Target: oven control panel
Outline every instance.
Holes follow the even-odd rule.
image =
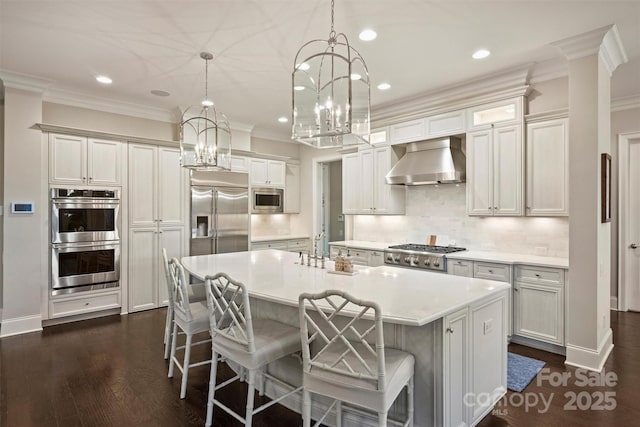
[[[385,264],[397,265],[401,266],[440,271],[446,271],[446,260],[442,255],[426,254],[413,253],[401,251],[385,251]]]

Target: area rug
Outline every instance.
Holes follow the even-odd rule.
[[[522,392],[544,366],[545,362],[515,354],[508,352],[507,389],[518,392]]]

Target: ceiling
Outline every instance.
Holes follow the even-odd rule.
[[[0,69],[50,79],[50,92],[141,106],[152,111],[177,111],[200,101],[204,96],[204,61],[198,56],[201,51],[213,52],[214,59],[209,68],[209,95],[233,123],[248,124],[258,130],[288,135],[289,125],[276,122],[279,116],[291,116],[291,73],[296,52],[305,41],[328,36],[330,21],[330,0],[216,0],[212,1],[96,0],[0,0]],[[525,63],[562,59],[562,54],[549,43],[613,23],[617,26],[630,62],[619,67],[612,81],[612,99],[640,94],[640,1],[580,1],[336,0],[336,30],[347,34],[351,43],[364,57],[371,75],[373,108]],[[363,28],[374,28],[379,37],[371,42],[363,42],[356,37]],[[484,60],[471,60],[471,55],[477,48],[488,48],[493,54]],[[114,80],[110,86],[99,85],[94,79],[99,74],[107,75]],[[379,82],[389,82],[392,89],[382,92],[375,88]],[[171,96],[159,97],[151,94],[152,89],[169,92]]]

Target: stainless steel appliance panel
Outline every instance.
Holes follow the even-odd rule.
[[[252,214],[270,214],[283,213],[284,192],[282,189],[270,188],[252,188]]]
[[[244,251],[248,251],[248,232],[249,226],[248,203],[248,190],[245,188],[234,188],[216,187],[215,192],[214,206],[215,212],[215,226],[216,242],[215,253],[222,253]]]
[[[102,241],[119,241],[119,216],[120,208],[119,201],[101,201],[53,200],[51,208],[51,221],[52,243],[68,243]]]
[[[52,286],[53,290],[78,286],[118,281],[120,274],[120,243],[86,243],[84,244],[53,244],[52,249]]]
[[[190,255],[202,255],[214,253],[215,243],[214,226],[214,190],[212,187],[198,186],[191,186],[191,230]]]

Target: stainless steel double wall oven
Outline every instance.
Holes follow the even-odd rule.
[[[107,288],[118,287],[120,276],[120,198],[119,190],[101,190],[52,188],[51,193],[51,287],[52,295]]]

